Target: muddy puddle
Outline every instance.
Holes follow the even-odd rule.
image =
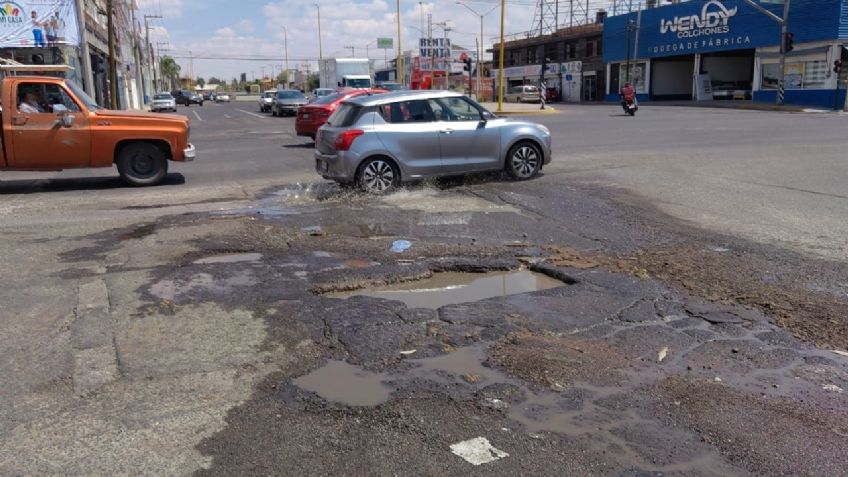
[[[567,284],[543,274],[524,270],[518,271],[503,271],[483,273],[471,273],[449,272],[434,274],[431,278],[381,287],[366,288],[350,291],[331,293],[325,296],[336,298],[346,298],[354,296],[366,296],[401,301],[411,308],[427,308],[436,309],[444,305],[473,302],[489,298],[531,292],[564,286]]]
[[[222,254],[203,258],[193,261],[194,264],[223,264],[228,263],[251,262],[260,260],[262,257],[262,253],[233,253],[231,254]]]
[[[313,392],[328,401],[351,406],[374,406],[387,401],[390,395],[391,389],[384,384],[385,375],[367,371],[359,367],[341,361],[329,360],[326,365],[308,374],[294,380],[294,384],[302,389]]]
[[[154,296],[161,299],[173,300],[179,297],[201,293],[225,294],[234,292],[236,288],[253,286],[259,283],[252,273],[245,271],[241,271],[227,277],[219,278],[207,273],[197,273],[189,279],[167,279],[161,280],[150,286],[150,293]]]
[[[430,188],[412,189],[402,190],[381,198],[384,204],[404,210],[414,210],[429,213],[437,213],[441,214],[448,213],[474,212],[485,213],[499,212],[510,213],[521,213],[518,209],[507,204],[498,204],[474,195],[451,191],[443,191]]]

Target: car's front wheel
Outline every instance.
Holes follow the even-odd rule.
[[[135,186],[145,186],[156,185],[165,179],[168,167],[167,158],[162,150],[153,144],[141,142],[125,146],[121,151],[116,161],[121,178],[128,183]]]
[[[541,167],[542,161],[542,156],[538,146],[529,142],[522,142],[513,146],[508,153],[506,163],[506,171],[514,180],[527,180],[537,175]]]
[[[394,162],[386,158],[380,157],[376,157],[367,160],[360,166],[357,182],[360,188],[365,192],[379,194],[384,194],[392,191],[396,189],[400,186],[400,173]]]

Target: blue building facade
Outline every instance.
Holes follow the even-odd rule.
[[[743,0],[693,0],[607,18],[604,25],[604,60],[607,65],[607,100],[618,100],[619,87],[629,78],[641,100],[696,100],[729,99],[775,102],[780,75],[779,68],[781,33],[777,23]],[[794,35],[794,48],[787,56],[784,72],[786,104],[832,107],[845,105],[845,80],[848,76],[848,0],[792,0],[788,18],[788,30]],[[763,7],[782,17],[783,5],[773,0],[757,2]],[[840,79],[833,69],[836,60],[845,63]],[[628,50],[631,62],[627,70]]]

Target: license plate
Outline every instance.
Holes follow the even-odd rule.
[[[308,113],[303,113],[302,115],[303,119],[308,119],[310,118],[310,114]]]

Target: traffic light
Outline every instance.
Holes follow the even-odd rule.
[[[786,32],[784,36],[784,50],[783,48],[784,53],[786,53],[791,52],[794,48],[794,34],[791,32]]]
[[[472,61],[470,57],[467,57],[465,60],[464,70],[467,71],[471,72],[472,70]]]
[[[842,61],[840,60],[835,60],[834,63],[833,72],[837,74],[838,76],[841,72],[842,68]]]

